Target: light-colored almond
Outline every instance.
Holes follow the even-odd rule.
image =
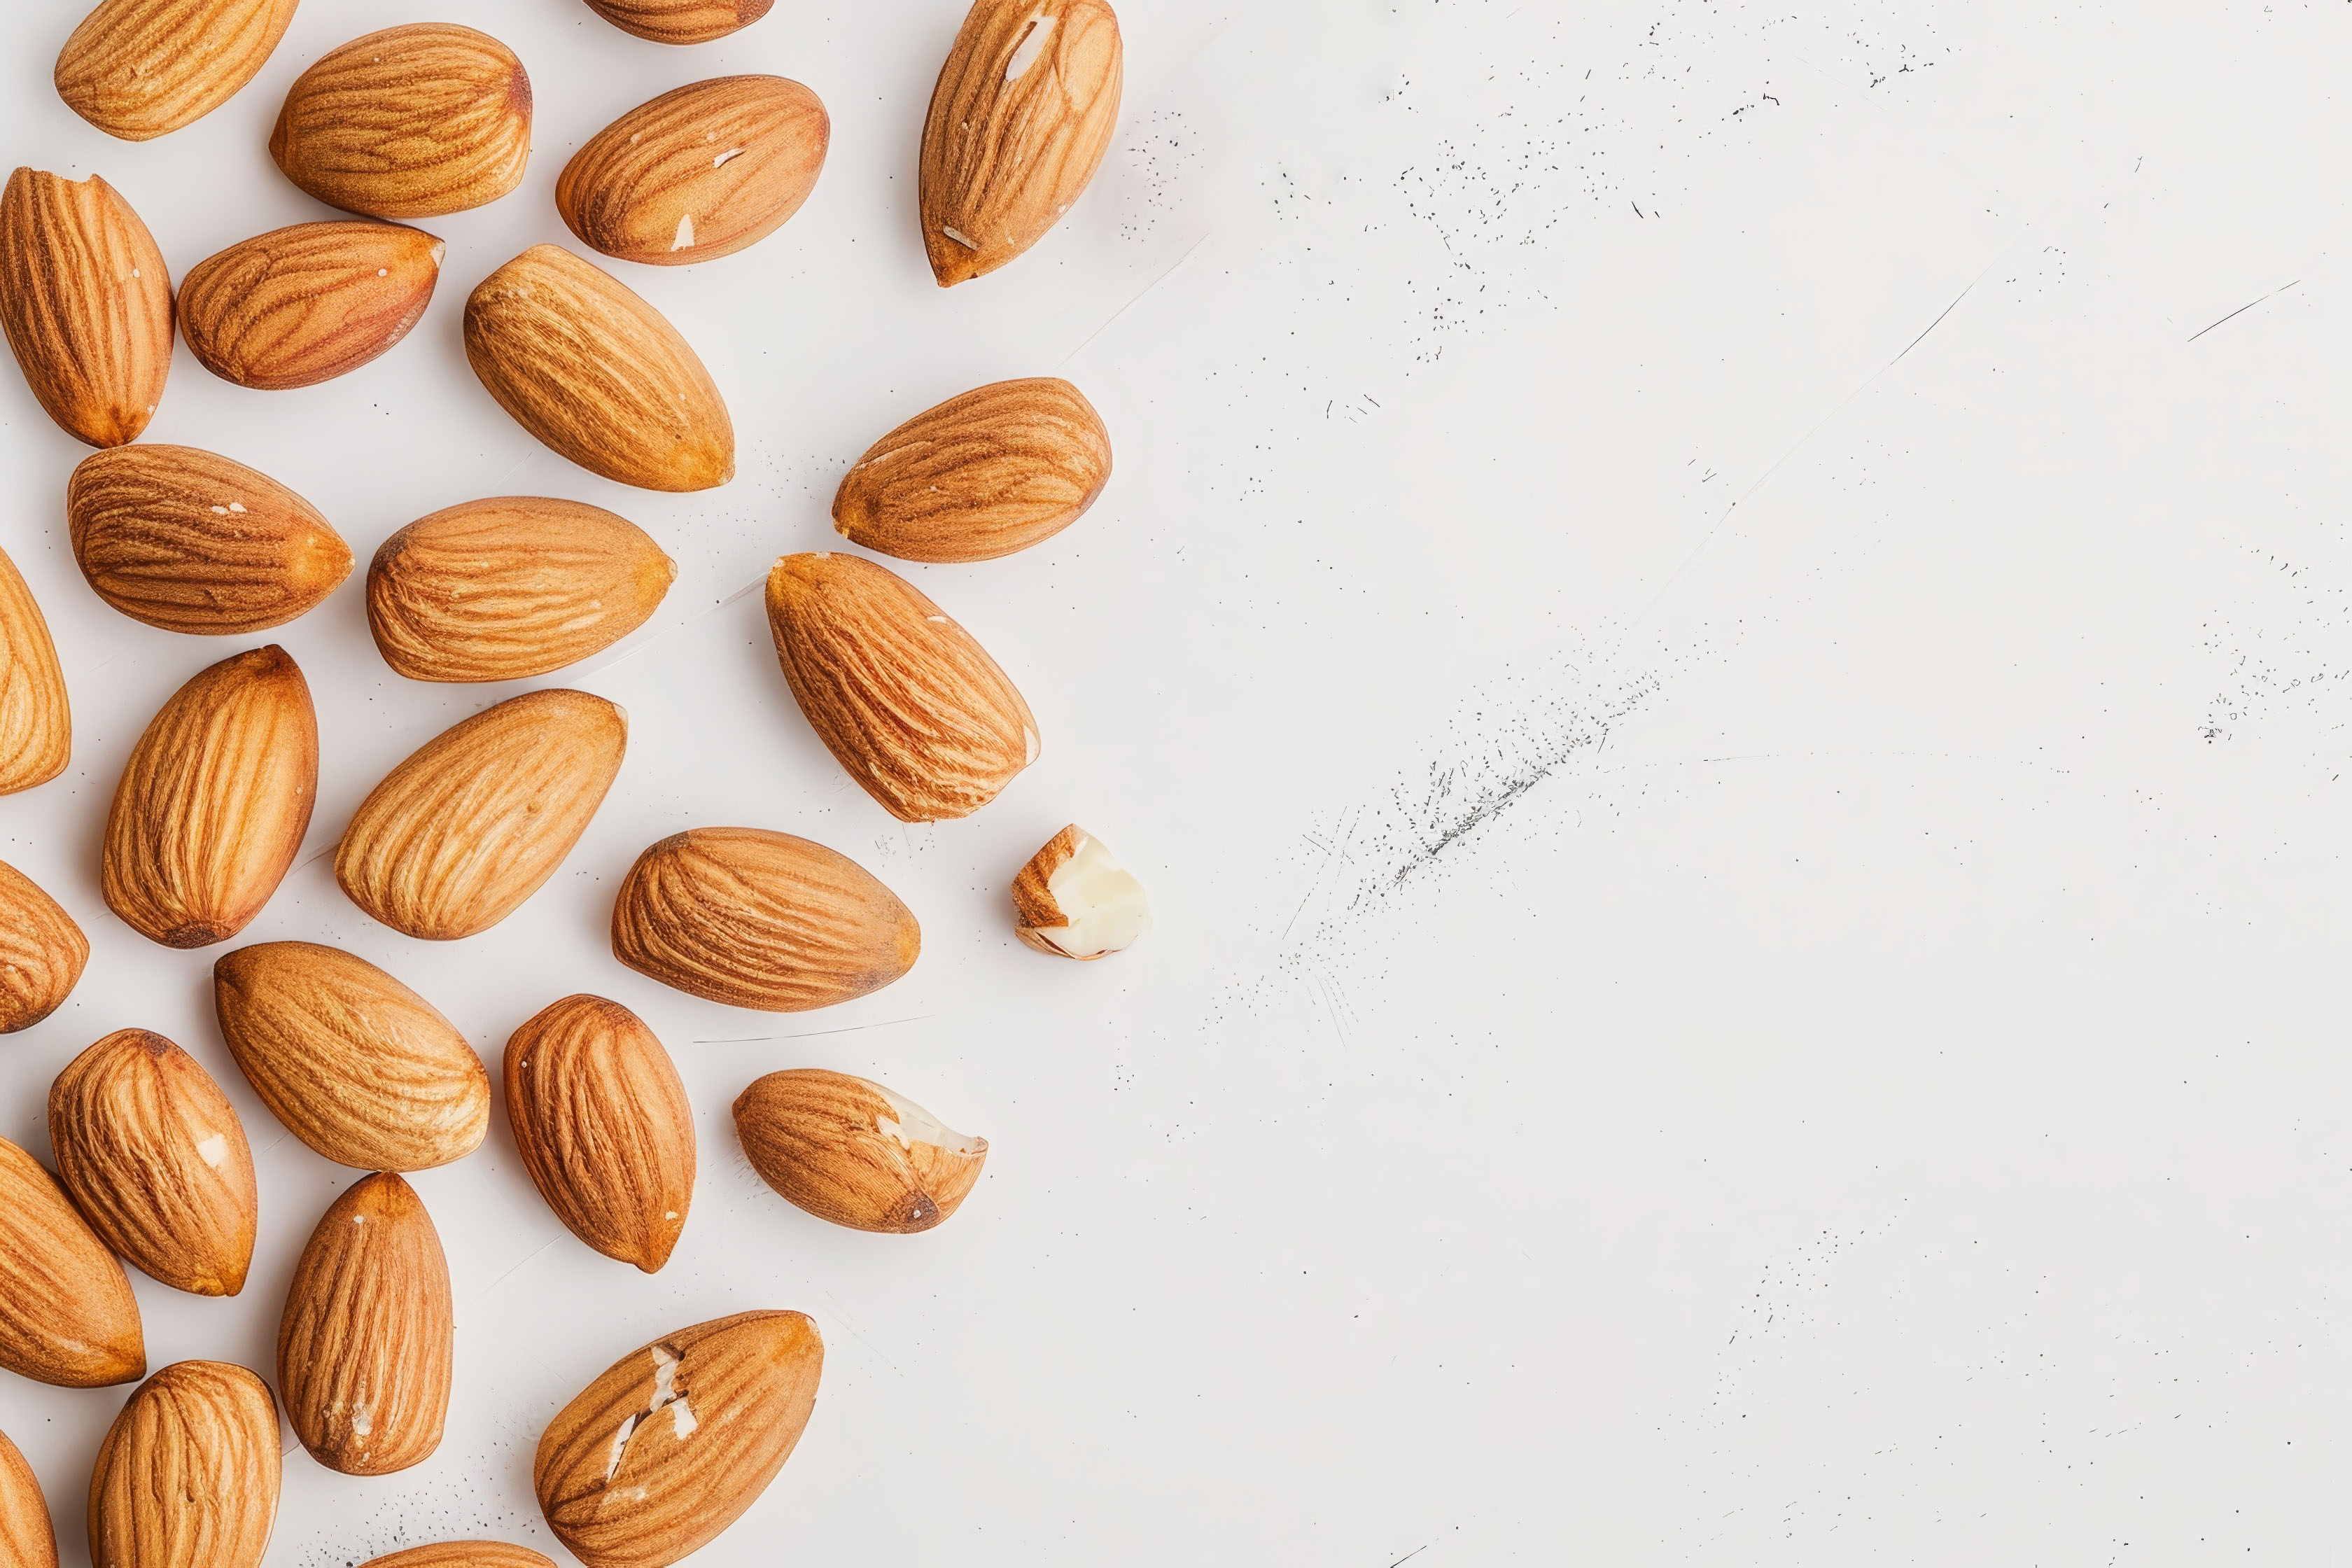
[[[291,85],[269,140],[269,154],[295,184],[326,205],[388,220],[429,217],[478,207],[506,195],[521,181],[530,149],[532,95],[527,73],[511,49],[488,35],[457,24],[418,23],[391,27],[351,41],[324,54]]]
[[[26,875],[0,861],[0,1034],[16,1032],[39,1023],[65,1001],[80,980],[89,954],[89,942],[77,922]]]
[[[761,19],[771,10],[775,0],[586,0],[591,8],[616,26],[647,41],[674,45],[688,45],[715,41]]]
[[[20,367],[43,409],[68,433],[91,447],[112,447],[134,440],[151,420],[165,387],[172,351],[173,292],[163,257],[145,226],[123,197],[98,175],[79,182],[20,166],[0,194],[0,319]]]
[[[812,1068],[770,1073],[754,1081],[734,1102],[733,1117],[747,1158],[767,1184],[798,1207],[835,1224],[869,1232],[909,1234],[931,1229],[953,1214],[979,1179],[988,1152],[986,1140],[955,1132],[929,1112],[868,1079]]]
[[[35,1473],[5,1433],[0,1433],[0,1561],[14,1568],[57,1568],[58,1561],[52,1521]]]
[[[362,1568],[556,1568],[550,1558],[527,1547],[492,1541],[463,1541],[429,1544],[390,1553],[362,1564]]]
[[[182,279],[178,302],[181,332],[197,359],[215,374],[242,386],[268,391],[311,386],[366,365],[399,342],[423,315],[434,292],[446,244],[432,235],[405,226],[363,221],[327,221],[293,225],[238,243],[196,264]]]
[[[224,1040],[259,1097],[299,1139],[331,1161],[365,1170],[415,1171],[447,1163],[474,1151],[487,1131],[490,1103],[488,1074],[465,1037],[423,998],[379,968],[335,949],[303,942],[251,945],[223,955],[215,964],[215,1004]]]
[[[217,109],[249,81],[269,58],[296,11],[298,0],[101,0],[68,38],[57,59],[52,79],[61,100],[84,120],[110,135],[131,142],[151,140],[183,127]]]
[[[276,1404],[262,1379],[244,1367],[218,1362],[184,1361],[166,1367],[141,1385],[118,1415],[100,1449],[89,1489],[89,1537],[93,1568],[258,1568],[267,1549],[279,1497],[282,1476]]]
[[[80,1215],[47,1170],[18,1145],[0,1138],[0,1367],[38,1382],[69,1387],[97,1387],[135,1381],[146,1371],[143,1339],[137,1304],[121,1266]]]
[[[0,795],[32,788],[62,773],[71,756],[71,721],[66,684],[47,625],[29,588],[5,551],[0,551]]]
[[[1126,949],[1150,931],[1152,916],[1143,889],[1098,840],[1072,824],[1042,847],[1016,877],[1012,892],[1018,937],[1024,944],[1048,954],[1088,962]]]

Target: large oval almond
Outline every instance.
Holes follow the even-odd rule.
[[[336,859],[337,879],[356,904],[383,923],[420,940],[456,940],[486,931],[513,911],[552,875],[586,827],[618,772],[626,745],[626,717],[617,706],[588,693],[559,689],[532,692],[504,701],[446,731],[394,769],[363,801],[343,837]]]
[[[47,1169],[18,1145],[0,1138],[0,1367],[38,1382],[67,1387],[96,1387],[134,1381],[146,1371],[140,1312],[121,1266],[73,1205]]]
[[[29,588],[5,551],[0,551],[0,795],[13,794],[43,784],[63,773],[71,756],[70,712],[63,673],[47,622]]]
[[[238,243],[196,264],[182,279],[178,300],[181,332],[197,359],[212,373],[242,386],[268,391],[312,386],[365,365],[395,346],[420,319],[432,298],[446,245],[432,235],[404,226],[357,220],[297,224]]]
[[[131,442],[146,427],[164,390],[172,352],[173,293],[164,260],[147,227],[120,194],[97,175],[79,183],[20,166],[0,194],[0,319],[20,367],[43,409],[68,434],[95,447]]]
[[[291,85],[269,140],[270,155],[296,186],[330,205],[380,218],[412,220],[478,207],[508,194],[521,181],[530,153],[532,100],[528,76],[513,51],[487,34],[456,24],[416,22],[362,36],[323,55]]]
[[[83,119],[111,136],[132,142],[150,140],[185,126],[219,107],[248,82],[269,58],[296,11],[298,0],[100,0],[68,37],[57,60],[52,77],[60,99]]]
[[[5,862],[0,862],[0,1035],[26,1028],[47,1017],[68,998],[82,975],[89,952],[88,939],[72,917],[29,878]]]
[[[766,16],[775,0],[586,0],[591,8],[616,26],[647,41],[679,46],[710,42],[728,36]]]
[[[93,1568],[258,1568],[268,1542],[283,1480],[276,1406],[264,1381],[244,1367],[218,1362],[184,1361],[166,1367],[142,1384],[117,1415],[99,1451],[89,1488],[89,1536]]]
[[[811,1068],[770,1073],[754,1081],[734,1102],[733,1116],[746,1157],[772,1189],[803,1210],[835,1224],[873,1233],[912,1234],[933,1228],[953,1214],[979,1179],[989,1149],[985,1140],[955,1132],[929,1112],[868,1079]]]
[[[0,1432],[0,1561],[16,1568],[57,1568],[58,1561],[53,1523],[36,1476],[14,1443]]]

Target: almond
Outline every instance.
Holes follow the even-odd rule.
[[[110,1033],[79,1055],[57,1077],[48,1097],[48,1130],[61,1183],[100,1237],[119,1255],[154,1279],[177,1289],[205,1296],[236,1296],[245,1282],[254,1246],[257,1208],[256,1178],[248,1143],[235,1109],[205,1068],[169,1039],[142,1028]]]
[[[629,110],[589,141],[562,170],[554,194],[558,210],[572,231],[593,248],[612,257],[654,265],[674,265],[732,255],[772,233],[802,206],[822,170],[829,138],[829,118],[816,94],[798,82],[774,76],[744,75],[698,82],[671,91]]]
[[[57,1568],[58,1561],[52,1521],[34,1471],[5,1433],[0,1433],[0,1561],[15,1568]]]
[[[62,773],[71,757],[71,724],[68,695],[59,661],[46,621],[29,588],[5,551],[0,551],[0,795],[40,785]]]
[[[924,129],[919,161],[919,209],[924,241],[937,281],[944,288],[994,271],[1029,249],[1062,217],[1088,184],[1114,134],[1121,93],[1122,47],[1117,17],[1103,0],[974,0],[938,78]]]
[[[435,289],[446,243],[433,236],[404,226],[361,221],[328,221],[291,225],[239,243],[196,264],[182,279],[179,296],[180,331],[197,359],[215,374],[245,387],[276,391],[310,386],[361,368],[395,346],[424,314]]]
[[[345,1475],[382,1475],[410,1468],[430,1456],[440,1444],[450,1392],[454,1333],[452,1297],[445,1254],[428,1212],[402,1176],[387,1173],[364,1177],[328,1208],[301,1253],[281,1321],[278,1342],[278,1382],[289,1424],[314,1459]]]
[[[380,218],[408,219],[445,215],[487,205],[510,192],[521,181],[530,152],[533,97],[527,73],[510,48],[487,34],[456,24],[421,23],[391,27],[353,40],[323,55],[291,85],[269,140],[269,154],[295,185],[329,205]]]
[[[95,452],[76,468],[67,493],[67,515],[74,554],[93,591],[121,613],[161,629],[200,635],[244,634],[280,626],[314,608],[346,579],[353,563],[348,545],[304,498],[240,463],[198,448],[144,443]]]
[[[55,64],[54,81],[60,99],[84,120],[110,135],[131,142],[150,140],[184,127],[218,108],[246,85],[268,59],[295,13],[298,0],[101,0],[68,37]]]
[[[1086,513],[1110,478],[1111,450],[1103,421],[1076,386],[1057,377],[998,382],[961,395],[906,421],[873,445],[844,478],[832,507],[837,531],[855,543],[902,559],[930,563],[963,563],[1004,556],[1048,539]]]
[[[695,1175],[696,1144],[691,1106],[671,1059],[651,1030],[631,1010],[604,998],[582,994],[559,1000],[528,1020],[508,1041],[503,1063],[507,1106],[515,1139],[530,1177],[555,1214],[576,1237],[598,1252],[652,1274],[665,1265],[686,1223]]]
[[[627,872],[615,900],[612,927],[614,953],[623,963],[672,987],[709,1000],[770,1012],[803,1011],[854,999],[893,983],[912,966],[920,950],[920,930],[913,915],[887,888],[850,859],[812,841],[768,830],[722,827],[688,830],[650,846]]]
[[[306,680],[284,648],[272,645],[223,660],[200,672],[166,701],[134,747],[115,792],[105,831],[100,887],[108,906],[134,929],[165,946],[187,949],[223,941],[243,929],[264,907],[294,859],[309,824],[315,800],[319,752],[315,715]]]
[[[823,1363],[822,1340],[812,1320],[796,1311],[752,1311],[695,1325],[633,1352],[604,1373],[550,1422],[536,1450],[533,1486],[554,1535],[588,1568],[666,1568],[715,1539],[758,1499],[794,1449],[813,1410]]]
[[[0,1138],[0,1367],[38,1382],[69,1387],[96,1387],[134,1381],[146,1371],[139,1310],[123,1268],[76,1210],[47,1169],[18,1145]]]
[[[754,1081],[734,1102],[733,1114],[745,1153],[763,1181],[794,1205],[832,1223],[868,1232],[911,1234],[933,1228],[954,1213],[978,1180],[987,1154],[986,1140],[954,1132],[929,1112],[866,1079],[819,1068],[772,1072]]]
[[[657,608],[676,577],[676,565],[646,532],[621,516],[586,503],[546,498],[511,497],[473,501],[437,511],[396,531],[379,548],[368,574],[368,620],[377,646],[390,668],[415,680],[478,682],[540,675],[591,656],[635,630]]]
[[[298,1138],[330,1161],[365,1170],[416,1171],[445,1164],[473,1152],[487,1132],[490,1099],[488,1073],[465,1037],[425,1000],[379,968],[331,947],[291,942],[251,945],[225,954],[215,964],[215,1004],[224,1040],[258,1096]]]
[[[467,1541],[436,1543],[396,1552],[362,1563],[360,1568],[556,1568],[551,1559],[530,1548],[492,1541]]]
[[[617,774],[627,742],[625,715],[616,705],[585,692],[556,689],[530,692],[499,704],[444,731],[393,770],[363,801],[344,835],[336,858],[336,877],[352,900],[374,918],[411,937],[454,941],[483,931],[506,918],[553,874],[583,833]]]
[[[782,556],[768,574],[766,602],[771,629],[786,679],[804,716],[839,763],[891,816],[915,823],[964,817],[985,805],[1039,755],[1040,741],[1029,709],[1007,677],[973,638],[909,583],[879,565],[848,554],[818,552]]]
[[[586,0],[592,9],[616,26],[641,38],[664,44],[687,45],[714,41],[761,19],[772,9],[774,0]]]
[[[1142,887],[1098,841],[1073,824],[1066,827],[1037,852],[1016,877],[1013,889],[1018,939],[1041,952],[1078,960],[1092,960],[1126,949],[1150,931],[1152,916]]]
[[[600,268],[553,245],[537,245],[500,268],[476,288],[466,307],[465,339],[467,359],[486,389],[527,431],[559,454],[604,479],[655,490],[692,491],[720,486],[734,477],[734,432],[727,407],[703,363],[672,325],[653,307]]]
[[[0,322],[37,400],[64,430],[87,445],[104,447],[129,443],[146,427],[164,390],[172,352],[173,295],[165,261],[148,230],[128,203],[100,177],[77,182],[20,166],[0,194]]]
[[[27,1028],[49,1016],[71,994],[85,969],[89,951],[87,937],[70,916],[31,879],[8,864],[0,861],[0,1035]]]
[[[258,1568],[267,1548],[281,1489],[281,1465],[276,1405],[264,1381],[242,1366],[210,1361],[184,1361],[166,1367],[142,1384],[117,1415],[99,1451],[90,1485],[88,1530],[93,1568]]]

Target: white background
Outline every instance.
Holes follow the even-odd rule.
[[[916,142],[958,0],[790,1],[733,40],[684,51],[630,39],[572,0],[309,0],[261,77],[221,111],[157,143],[117,144],[70,115],[47,80],[79,0],[17,0],[0,24],[0,146],[11,160],[117,184],[181,272],[236,239],[317,216],[263,150],[285,86],[324,49],[394,22],[466,19],[519,50],[537,95],[530,174],[505,201],[425,226],[450,241],[439,297],[413,337],[366,371],[303,393],[241,392],[181,356],[149,438],[221,450],[310,497],[359,553],[428,510],[500,492],[578,497],[637,520],[681,564],[670,599],[630,642],[557,678],[624,703],[634,729],[620,784],[559,876],[495,931],[439,947],[375,927],[334,889],[329,852],[363,792],[413,746],[511,689],[427,688],[389,675],[366,639],[359,581],[283,632],[320,701],[321,800],[302,863],[245,938],[324,940],[383,963],[447,1012],[491,1062],[521,1019],[575,989],[635,1007],[673,1049],[698,1110],[702,1171],[683,1245],[656,1278],[597,1258],[560,1228],[521,1174],[501,1115],[478,1154],[415,1179],[444,1234],[459,1300],[456,1401],[439,1454],[394,1478],[340,1479],[290,1445],[272,1564],[323,1568],[429,1540],[488,1533],[553,1552],[528,1484],[543,1421],[616,1355],[682,1324],[757,1306],[811,1311],[829,1346],[823,1394],[799,1454],[707,1563],[842,1563],[908,1552],[972,1563],[2307,1563],[2344,1551],[2345,942],[2352,923],[2352,536],[2347,536],[2347,6],[2279,0],[2142,6],[1860,0],[1300,0],[1227,8],[1129,0],[1123,128],[1091,191],[1052,238],[1003,274],[940,292],[914,230]],[[905,830],[846,783],[792,706],[751,586],[778,552],[824,546],[837,476],[891,424],[982,381],[1060,372],[1105,413],[1118,470],[1080,525],[1008,561],[909,570],[1016,678],[1042,722],[1044,758],[974,820]],[[747,254],[674,270],[610,264],[696,344],[734,410],[740,477],[688,498],[611,487],[539,448],[475,384],[458,344],[466,291],[529,243],[566,240],[549,195],[568,153],[619,111],[679,83],[743,70],[806,81],[834,115],[832,157],[805,210]],[[0,374],[0,535],[50,616],[75,704],[69,774],[0,805],[0,850],[68,904],[95,948],[73,1001],[0,1047],[0,1131],[40,1152],[47,1081],[115,1027],[161,1029],[222,1079],[258,1150],[263,1237],[242,1298],[202,1302],[138,1279],[151,1362],[227,1357],[271,1373],[276,1319],[300,1241],[351,1174],[310,1154],[246,1091],[210,1021],[209,962],[131,934],[97,897],[97,837],[121,760],[159,702],[198,668],[258,640],[177,637],[116,616],[78,578],[60,511],[77,447]],[[858,1005],[783,1017],[701,1005],[620,969],[605,949],[611,888],[642,846],[690,824],[780,827],[851,853],[917,910],[926,951],[909,977]],[[805,1064],[871,1075],[993,1144],[986,1178],[951,1223],[912,1239],[833,1230],[769,1194],[741,1160],[727,1106],[759,1072]],[[1149,880],[1160,930],[1129,955],[1079,967],[1013,943],[1005,889],[1030,850],[1075,818]],[[0,1424],[29,1454],[77,1560],[88,1464],[125,1391],[60,1392],[0,1374]]]

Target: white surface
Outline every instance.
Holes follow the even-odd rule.
[[[2345,498],[2347,8],[2283,0],[2149,7],[1821,0],[1129,5],[1121,139],[1062,230],[1007,272],[942,294],[913,233],[914,147],[957,0],[791,1],[733,41],[692,51],[640,44],[567,0],[480,0],[462,11],[521,53],[537,89],[536,157],[519,193],[449,220],[443,289],[415,337],[368,371],[302,394],[241,393],[181,357],[150,437],[223,450],[313,499],[365,555],[405,521],[471,496],[542,492],[604,503],[647,526],[681,563],[671,600],[630,645],[561,677],[626,705],[634,740],[618,787],[555,882],[494,932],[436,948],[373,927],[335,891],[324,857],[360,795],[408,749],[505,689],[427,689],[389,676],[367,644],[357,581],[283,635],[320,698],[322,797],[304,863],[246,936],[340,942],[415,984],[484,1050],[554,996],[591,989],[638,1008],[676,1053],[700,1116],[703,1170],[683,1245],[653,1279],[591,1255],[545,1212],[499,1125],[478,1155],[416,1180],[444,1232],[462,1305],[450,1434],[433,1461],[393,1479],[343,1480],[292,1450],[272,1563],[336,1565],[422,1541],[484,1532],[545,1547],[528,1471],[543,1420],[609,1361],[667,1329],[756,1305],[809,1310],[830,1350],[815,1420],[780,1481],[702,1563],[848,1563],[879,1549],[987,1563],[2313,1563],[2340,1553],[2346,1196],[2341,952],[2351,920],[2352,550]],[[983,380],[1060,370],[1105,412],[1118,472],[1095,512],[1046,547],[976,567],[909,569],[1019,679],[1042,721],[1044,759],[973,821],[903,831],[845,781],[792,708],[749,585],[779,551],[823,546],[837,474],[897,419]],[[711,365],[742,435],[740,478],[715,494],[656,498],[602,484],[537,447],[474,384],[457,345],[465,291],[527,243],[564,237],[549,194],[567,153],[621,110],[691,79],[773,69],[815,87],[835,116],[832,159],[807,208],[751,252],[689,269],[614,268],[673,318]],[[51,615],[76,703],[71,774],[0,805],[0,852],[60,895],[93,936],[90,975],[58,1016],[0,1045],[0,1131],[38,1148],[48,1078],[108,1029],[160,1028],[223,1079],[260,1152],[264,1237],[244,1297],[200,1303],[140,1280],[152,1363],[215,1355],[270,1371],[277,1311],[301,1238],[348,1176],[289,1140],[244,1088],[209,1022],[208,955],[149,946],[100,904],[94,846],[119,764],[165,693],[232,650],[114,616],[78,580],[58,510],[78,448],[0,374],[0,534]],[[611,887],[641,846],[690,823],[786,828],[856,855],[917,909],[927,950],[908,979],[856,1006],[780,1019],[693,1003],[617,967],[604,944]],[[236,238],[314,216],[263,152],[283,88],[318,53],[376,26],[448,16],[408,0],[310,0],[262,77],[217,114],[159,143],[114,144],[58,105],[46,74],[79,0],[20,0],[0,23],[9,157],[119,184],[180,271]],[[758,1072],[802,1064],[871,1076],[992,1142],[987,1177],[950,1224],[914,1239],[835,1231],[767,1193],[740,1158],[726,1108]],[[1082,967],[1016,945],[1004,893],[1029,852],[1076,818],[1152,888],[1160,926],[1134,952]],[[87,1465],[121,1395],[0,1382],[0,1423],[30,1454],[76,1558]]]

